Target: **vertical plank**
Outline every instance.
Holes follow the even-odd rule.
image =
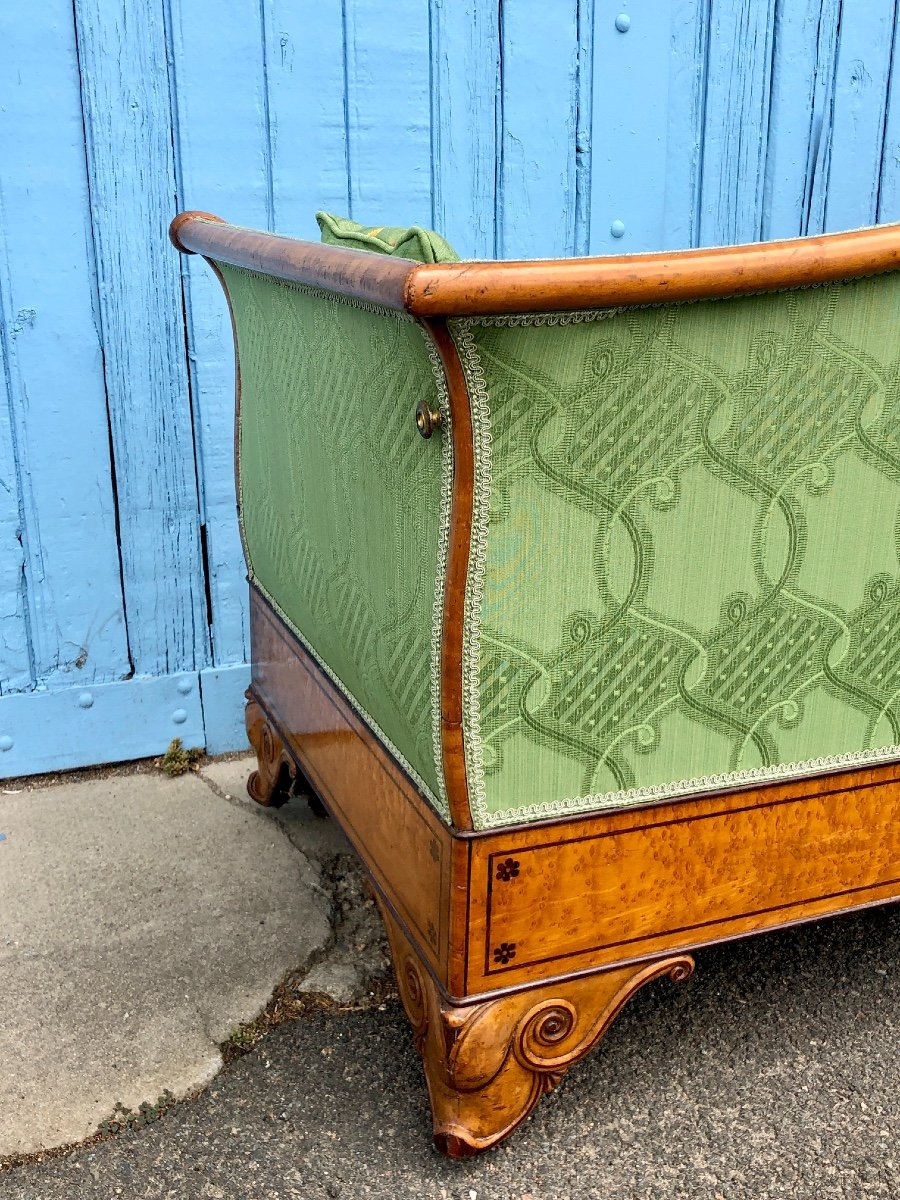
[[[590,253],[636,252],[691,244],[699,149],[705,6],[695,0],[676,4],[671,15],[615,0],[600,0],[595,9],[594,45],[593,128]]]
[[[76,53],[71,3],[49,0],[34,8],[0,7],[0,77],[4,84],[0,114],[0,308],[6,400],[0,456],[0,619],[4,626],[2,649],[6,690],[28,687],[32,682],[51,687],[115,679],[129,671],[112,489],[103,369],[94,313],[95,283],[89,245],[90,224]],[[18,457],[19,495],[11,460],[13,446]],[[31,637],[31,665],[25,645],[26,621]]]
[[[212,23],[206,9],[192,0],[169,0],[169,22],[176,115],[176,165],[180,192],[179,207],[212,211],[235,223],[264,229],[271,220],[271,202],[264,38],[259,7],[244,5],[226,7]],[[172,255],[179,262],[185,279],[189,356],[205,535],[205,565],[211,603],[212,662],[217,665],[245,662],[249,651],[246,572],[237,524],[234,476],[234,377],[231,326],[223,292],[204,261],[195,257]]]
[[[709,44],[699,216],[699,237],[703,245],[729,244],[758,240],[761,231],[769,115],[775,0],[713,0]]]
[[[777,10],[762,236],[766,240],[820,233],[824,227],[826,194],[831,150],[841,0],[807,0],[802,4],[782,5]]]
[[[432,219],[431,184],[430,65],[428,5],[421,0],[393,0],[387,16],[382,0],[343,0],[346,72],[347,144],[351,215],[366,224],[429,225]]]
[[[208,8],[194,0],[166,0],[174,102],[176,165],[181,192],[179,205],[215,212],[233,223],[265,229],[269,210],[267,107],[261,12],[255,5],[222,6],[211,22]],[[208,279],[210,272],[201,262],[201,276]],[[183,257],[182,262],[193,263],[195,259]]]
[[[495,251],[495,223],[500,44],[497,4],[492,0],[431,0],[431,23],[433,224],[464,258],[492,258]]]
[[[876,217],[877,222],[900,222],[900,74],[900,39],[898,35],[898,18],[900,14],[900,5],[896,5],[898,12],[895,18],[889,82],[885,116],[885,126]]]
[[[824,224],[827,231],[848,229],[874,223],[878,206],[879,183],[885,135],[885,114],[895,21],[895,0],[843,0],[834,107],[834,125]]]
[[[93,224],[100,289],[100,311],[114,451],[126,609],[132,657],[137,674],[167,674],[205,664],[208,656],[208,633],[201,553],[193,433],[186,374],[180,267],[167,242],[167,226],[176,205],[169,78],[163,8],[151,5],[128,5],[127,11],[99,0],[75,0]]]
[[[575,161],[575,201],[573,247],[574,254],[580,256],[590,254],[591,233],[593,158],[592,136],[593,132],[594,79],[593,72],[595,49],[595,0],[578,0],[576,8],[577,60],[576,66]]]
[[[658,249],[682,249],[700,245],[700,191],[712,0],[673,0],[671,16],[669,62],[664,71],[668,87],[666,110],[667,146],[663,170],[665,205],[662,233]]]
[[[300,0],[263,0],[263,15],[274,221],[277,231],[318,241],[319,233],[314,214],[321,209],[345,216],[350,208],[344,94],[344,32],[341,0],[319,0],[312,6]]]
[[[31,663],[26,603],[26,586],[22,523],[20,515],[20,487],[13,443],[10,367],[5,322],[0,320],[0,695],[30,689],[34,682]]]
[[[497,254],[504,258],[540,258],[571,255],[574,251],[576,198],[575,147],[578,57],[577,0],[519,0],[515,3],[501,3],[501,106],[502,120]]]

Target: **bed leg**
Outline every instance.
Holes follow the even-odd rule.
[[[280,807],[289,799],[293,782],[296,776],[296,768],[279,735],[274,729],[250,690],[246,694],[245,720],[248,737],[257,757],[257,769],[248,777],[247,792],[253,800],[265,807]]]
[[[687,979],[694,967],[693,958],[683,954],[537,987],[462,1006],[453,1005],[441,993],[417,953],[389,913],[380,905],[391,945],[400,994],[423,1061],[432,1110],[435,1146],[453,1159],[467,1157],[500,1143],[528,1116],[542,1095],[556,1086],[570,1066],[581,1060],[598,1042],[628,999],[644,984],[665,975],[676,981]]]

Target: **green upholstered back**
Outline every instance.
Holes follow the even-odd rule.
[[[479,828],[900,757],[900,278],[895,274],[808,290],[608,313],[454,321],[474,406],[477,493],[466,623],[465,734],[470,793]]]
[[[443,595],[443,565],[451,462],[450,438],[422,441],[415,428],[414,408],[420,398],[448,413],[431,350],[417,324],[404,316],[220,264],[235,318],[241,377],[239,447],[242,529],[251,577],[412,774],[439,811],[447,813],[437,734],[439,699],[436,690]]]

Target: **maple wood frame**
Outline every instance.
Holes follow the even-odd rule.
[[[300,772],[352,841],[373,884],[391,941],[400,992],[424,1061],[438,1148],[460,1157],[494,1145],[514,1129],[570,1066],[588,1052],[635,989],[662,975],[683,980],[694,968],[690,952],[704,945],[900,899],[900,764],[888,764],[484,831],[474,831],[468,800],[462,725],[462,618],[472,519],[473,477],[472,425],[466,383],[447,321],[451,316],[556,311],[694,299],[804,286],[900,268],[900,226],[766,244],[675,253],[550,261],[427,265],[239,229],[205,213],[183,213],[172,222],[171,239],[180,250],[405,311],[417,318],[434,341],[444,368],[450,401],[454,467],[441,668],[442,754],[452,827],[443,823],[407,774],[256,589],[251,588],[252,683],[248,693],[247,728],[259,762],[247,788],[262,805],[280,802],[289,778]],[[541,953],[519,954],[525,935]]]

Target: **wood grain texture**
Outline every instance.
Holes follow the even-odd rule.
[[[500,28],[500,100],[502,116],[498,168],[497,256],[554,257],[572,252],[575,238],[576,185],[575,143],[577,96],[578,32],[576,0],[522,0],[515,4],[501,4],[498,9]]]
[[[699,240],[701,245],[719,245],[753,241],[760,238],[769,118],[770,89],[776,0],[712,0],[708,48],[702,169],[699,182]]]
[[[397,309],[404,308],[407,283],[416,265],[407,260],[299,240],[255,230],[245,229],[208,219],[209,214],[190,214],[194,219],[182,221],[173,235],[182,250],[253,270]]]
[[[896,13],[894,0],[843,0],[841,8],[841,28],[834,93],[833,122],[824,227],[830,231],[852,228],[876,221],[885,135],[885,114],[895,36]]]
[[[206,256],[407,311],[423,319],[497,313],[546,311],[670,302],[805,286],[893,270],[900,266],[900,226],[883,226],[818,237],[676,252],[530,262],[467,262],[431,265],[295,240],[224,224],[206,214],[181,214],[172,225],[180,248]]]
[[[247,779],[247,791],[251,799],[264,807],[279,807],[287,801],[293,782],[297,775],[296,765],[281,736],[249,690],[246,694],[245,720],[248,739],[257,758],[257,767]]]
[[[275,751],[261,753],[257,799],[272,794],[273,763],[281,764],[283,748],[293,755],[318,795],[346,833],[375,884],[414,939],[430,969],[449,988],[456,982],[449,973],[449,924],[452,859],[450,833],[400,766],[396,763],[342,693],[321,670],[255,589],[251,589],[251,624],[253,655],[249,725],[265,718],[253,743],[262,748],[268,743]]]
[[[786,238],[824,232],[825,208],[833,131],[832,116],[835,96],[837,55],[839,43],[841,0],[806,0],[802,3],[777,7],[773,59],[762,234],[765,238]]]
[[[472,858],[468,994],[545,978],[550,973],[584,970],[701,945],[900,897],[900,770],[895,765],[625,811],[476,839]]]
[[[3,80],[0,119],[0,385],[0,426],[0,694],[25,690],[36,684],[53,688],[112,681],[130,673],[110,465],[103,363],[98,333],[77,57],[73,38],[71,5],[52,0],[24,20],[15,9],[4,6],[0,15],[0,76]],[[20,747],[32,731],[27,728],[9,729]],[[35,750],[47,739],[44,730],[32,742]]]
[[[462,258],[494,258],[497,252],[495,235],[497,195],[496,165],[500,116],[500,39],[496,8],[479,0],[431,0],[431,124],[432,216],[434,228],[446,234]]]
[[[406,308],[419,317],[548,311],[670,302],[795,287],[895,269],[900,263],[900,226],[885,226],[843,234],[779,242],[654,254],[531,262],[467,263],[418,266],[412,271],[406,289]]]
[[[347,169],[350,188],[350,216],[366,225],[429,225],[431,221],[431,72],[429,42],[429,6],[421,0],[393,0],[387,10],[382,0],[343,0],[345,31],[345,82]]]
[[[209,654],[192,418],[184,361],[184,323],[179,262],[174,254],[161,254],[176,186],[165,25],[161,9],[138,5],[128,14],[99,0],[76,0],[75,9],[90,186],[92,228],[97,260],[99,308],[115,469],[122,567],[131,656],[136,674],[160,675],[206,665]]]
[[[278,802],[278,790],[296,763],[350,838],[373,882],[388,930],[401,994],[424,1062],[438,1149],[457,1158],[488,1148],[510,1134],[569,1067],[591,1050],[625,1001],[641,985],[664,974],[683,979],[693,967],[689,951],[715,942],[900,898],[900,769],[897,764],[508,829],[469,833],[444,826],[360,716],[255,590],[252,594],[253,681],[247,718],[259,765],[248,790],[262,803]]]
[[[449,545],[446,572],[441,657],[441,729],[444,779],[453,823],[458,829],[473,829],[473,824],[469,802],[463,733],[463,651],[464,629],[463,617],[473,515],[474,463],[471,411],[467,385],[457,349],[445,322],[425,322],[425,328],[435,345],[444,370],[450,406],[454,464],[452,486]]]
[[[450,1004],[435,987],[414,949],[388,911],[382,907],[401,997],[422,1059],[432,1108],[434,1139],[437,1149],[452,1158],[466,1158],[500,1143],[528,1116],[542,1096],[557,1086],[567,1071],[594,1048],[626,1002],[642,985],[665,976],[677,982],[691,976],[693,959],[682,955],[491,999],[467,1007]]]

